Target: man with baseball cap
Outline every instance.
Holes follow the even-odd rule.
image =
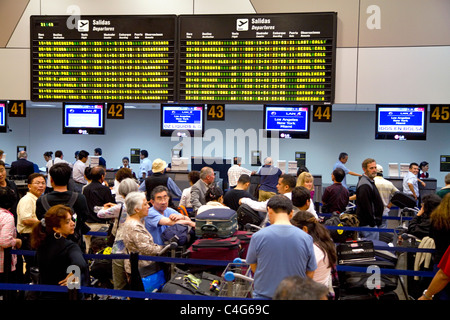
[[[153,190],[156,186],[161,185],[167,187],[172,194],[180,198],[181,198],[182,192],[173,180],[172,178],[165,174],[165,171],[167,164],[164,160],[158,158],[153,161],[152,166],[152,175],[148,176],[140,187],[139,189],[142,191],[146,191],[147,200],[150,200],[151,194]]]
[[[375,184],[378,190],[383,202],[384,207],[383,216],[387,216],[393,203],[390,203],[391,198],[395,193],[399,191],[393,184],[391,181],[387,180],[383,177],[383,168],[379,163],[376,166],[377,173],[374,179]],[[382,225],[381,223],[380,228],[386,228],[387,224],[386,220],[383,220]]]

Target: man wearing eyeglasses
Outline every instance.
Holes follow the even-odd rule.
[[[183,224],[191,227],[195,227],[195,223],[188,217],[181,214],[174,209],[169,207],[169,191],[167,187],[163,186],[158,186],[153,189],[150,202],[151,202],[152,206],[148,211],[148,216],[144,218],[146,228],[152,236],[154,242],[160,245],[164,245],[165,244],[162,238],[162,234],[166,228],[175,224]]]
[[[36,201],[44,192],[46,188],[46,181],[44,175],[37,173],[33,173],[28,176],[28,192],[19,201],[17,207],[17,232],[19,233],[19,237],[22,241],[22,250],[31,250],[30,241],[30,235],[33,227],[38,221],[36,214]],[[31,280],[29,272],[31,266],[33,266],[34,257],[30,256],[25,256],[26,268],[25,278],[24,279],[25,283],[29,283]]]

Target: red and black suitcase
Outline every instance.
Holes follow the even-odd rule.
[[[238,231],[233,235],[236,236],[240,240],[241,248],[240,256],[243,260],[244,259],[246,258],[249,245],[253,232],[245,231]]]
[[[198,239],[188,248],[187,253],[189,258],[196,259],[221,260],[233,261],[236,258],[240,257],[241,247],[241,242],[237,236],[226,238],[205,238]]]

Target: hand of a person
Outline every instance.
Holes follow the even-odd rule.
[[[116,204],[110,202],[103,205],[104,209],[108,209],[116,205]]]
[[[15,248],[17,249],[21,248],[22,244],[22,240],[18,238],[14,239],[16,240]]]
[[[69,273],[66,277],[66,278],[57,283],[61,286],[67,286],[68,282],[70,277],[73,276],[73,273]],[[72,282],[77,282],[78,279],[75,277],[74,277]]]
[[[180,214],[171,214],[169,217],[170,220],[175,221],[181,220],[184,219],[184,216]]]

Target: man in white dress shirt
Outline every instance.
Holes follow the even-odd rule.
[[[141,159],[139,171],[139,178],[141,182],[145,180],[148,175],[148,173],[152,168],[152,162],[148,157],[148,151],[146,150],[141,150],[140,153],[140,159]]]
[[[78,155],[78,159],[73,166],[73,179],[75,183],[76,188],[75,192],[76,191],[81,193],[82,191],[83,186],[87,184],[87,181],[84,174],[86,166],[86,163],[88,159],[89,154],[86,150],[81,150]]]
[[[427,185],[424,182],[417,177],[419,170],[418,164],[414,162],[410,164],[408,173],[405,176],[403,180],[403,192],[413,197],[417,203],[419,196],[419,189],[418,185],[419,181],[423,186]]]
[[[227,173],[228,177],[229,187],[232,188],[236,187],[238,181],[240,176],[243,174],[251,175],[255,173],[245,168],[241,167],[241,158],[239,157],[234,157],[233,160],[234,165],[230,167]]]

